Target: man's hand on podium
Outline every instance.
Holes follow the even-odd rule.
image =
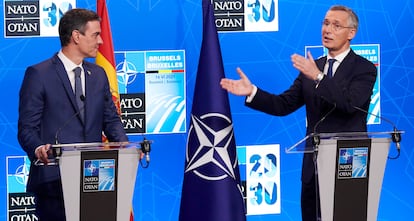
[[[46,165],[50,162],[48,157],[51,152],[51,148],[50,150],[51,144],[48,144],[40,146],[35,149],[35,155],[38,161],[39,161],[45,164]]]

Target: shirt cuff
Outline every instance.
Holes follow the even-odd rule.
[[[254,84],[253,86],[253,89],[251,94],[246,97],[246,102],[249,103],[252,101],[257,92],[257,88]]]

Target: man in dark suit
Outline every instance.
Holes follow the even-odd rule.
[[[102,142],[102,132],[104,132],[109,141],[120,142],[129,141],[113,103],[106,72],[100,67],[83,59],[89,57],[96,57],[99,45],[103,43],[101,36],[100,19],[95,12],[82,9],[72,9],[64,14],[60,21],[59,28],[59,33],[61,44],[61,50],[51,58],[27,68],[20,91],[18,130],[18,140],[32,162],[38,160],[46,164],[49,163],[50,149],[50,144],[59,143],[69,143]],[[36,198],[36,209],[40,221],[65,221],[65,214],[59,168],[55,165],[37,166],[32,163],[30,170],[27,190],[34,193]],[[75,67],[80,67],[79,91],[75,94]]]
[[[277,116],[282,116],[292,113],[304,105],[306,106],[307,128],[307,134],[311,134],[317,125],[317,132],[363,132],[367,130],[366,122],[367,114],[357,108],[368,111],[372,90],[376,80],[377,71],[375,66],[371,62],[356,54],[350,48],[350,42],[355,35],[358,28],[358,19],[356,15],[351,9],[344,6],[333,6],[327,12],[322,24],[322,43],[328,50],[328,55],[316,60],[308,52],[308,58],[295,54],[291,58],[294,67],[300,71],[299,75],[289,89],[278,95],[272,94],[262,90],[251,83],[245,74],[238,67],[237,71],[241,80],[222,79],[221,83],[222,87],[233,94],[247,96],[245,104],[254,109]],[[304,154],[302,169],[302,189],[301,196],[302,220],[310,221],[317,220],[320,215],[318,197],[319,193],[316,189],[313,158],[313,154]],[[325,120],[317,124],[326,115]],[[331,59],[336,59],[331,62],[327,61]]]

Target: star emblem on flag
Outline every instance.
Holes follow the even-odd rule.
[[[235,180],[234,170],[234,166],[238,162],[231,162],[231,158],[229,155],[228,148],[233,137],[233,128],[229,118],[219,113],[209,113],[198,118],[192,114],[192,120],[193,124],[190,129],[190,133],[195,133],[195,139],[197,139],[198,146],[192,154],[187,147],[186,159],[188,163],[185,172],[193,171],[195,173],[201,178],[211,180],[218,180],[226,178],[228,175]],[[228,125],[218,129],[213,129],[203,122],[203,119],[212,118],[219,118],[229,123]],[[201,167],[217,167],[213,170],[205,170]]]

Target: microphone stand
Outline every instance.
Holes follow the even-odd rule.
[[[336,109],[336,103],[333,103],[333,107],[314,125],[312,136],[313,154],[314,173],[315,185],[315,194],[316,213],[316,217],[315,217],[317,221],[321,220],[320,214],[319,189],[318,172],[318,168],[317,161],[320,141],[320,137],[319,133],[315,133],[319,125]]]
[[[402,131],[398,130],[395,124],[390,120],[384,117],[374,114],[363,109],[359,107],[355,106],[352,107],[360,111],[368,115],[369,115],[380,118],[393,126],[393,131],[391,134],[391,140],[396,144],[397,154],[396,156],[392,157],[388,156],[388,159],[395,160],[393,159],[398,159],[400,155],[400,149],[401,135]]]
[[[319,206],[320,208],[319,197],[319,185],[318,166],[317,161],[320,141],[320,137],[319,134],[314,133],[312,136],[313,146],[313,162],[314,166],[315,192],[316,214],[316,219],[317,221],[321,220],[320,215],[320,211]]]

